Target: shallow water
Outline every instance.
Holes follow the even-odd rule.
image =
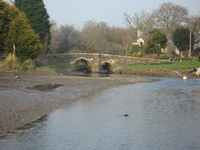
[[[64,86],[61,84],[47,83],[45,84],[41,84],[35,85],[31,87],[26,87],[26,89],[32,90],[47,91],[51,91],[61,86]]]
[[[95,91],[84,97],[78,100],[74,103],[68,106],[63,107],[57,110],[35,122],[31,123],[16,130],[15,132],[0,139],[0,149],[4,150],[8,150],[12,149],[17,150],[99,150],[165,150],[199,150],[200,148],[200,80],[194,80],[190,79],[185,81],[181,79],[161,78],[161,81],[148,83],[140,83],[118,87],[101,91]],[[129,116],[125,118],[124,114],[128,114]]]

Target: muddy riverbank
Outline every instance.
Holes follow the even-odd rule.
[[[36,75],[14,74],[0,74],[0,135],[12,132],[13,129],[35,120],[39,118],[64,105],[69,105],[80,97],[88,94],[92,91],[96,90],[100,90],[120,85],[141,82],[149,82],[153,80],[147,79],[134,79],[118,77],[108,77],[104,78],[96,77],[74,77],[59,75]],[[44,84],[44,83],[61,84],[63,85],[53,90],[48,91],[32,90],[25,88],[27,87],[31,87],[35,85]]]
[[[116,71],[116,73],[128,74],[141,75],[147,76],[164,77],[169,77],[176,78],[183,77],[183,74],[186,74],[190,76],[193,74],[189,73],[191,74],[187,73],[191,70],[186,69],[182,69],[174,71],[169,69],[161,68],[126,68],[124,67],[123,69],[119,70]]]

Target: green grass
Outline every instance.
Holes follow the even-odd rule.
[[[0,66],[3,66],[3,61],[0,61]]]
[[[200,62],[194,61],[185,61],[181,62],[171,63],[152,64],[142,63],[136,64],[132,64],[125,67],[129,68],[164,68],[173,70],[180,69],[187,69],[195,67],[200,67]]]
[[[58,69],[58,66],[55,64],[45,64],[40,62],[36,62],[36,66],[37,68],[48,67],[54,69]]]
[[[41,73],[43,72],[50,73],[54,73],[52,74],[56,73],[56,71],[58,68],[58,66],[54,64],[45,64],[38,62],[36,62],[36,71],[41,72]]]

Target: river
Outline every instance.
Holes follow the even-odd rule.
[[[79,99],[75,102],[69,105],[56,110],[40,119],[17,129],[12,133],[4,137],[0,137],[0,149],[3,150],[84,150],[200,150],[200,80],[189,79],[185,81],[179,78],[159,78],[160,81],[155,82],[131,84],[131,85],[120,86],[99,91],[94,91],[88,95]],[[128,116],[124,116],[124,114],[128,114]]]

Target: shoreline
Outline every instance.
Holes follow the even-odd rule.
[[[91,92],[95,90],[101,90],[118,86],[137,83],[142,82],[150,82],[155,81],[150,79],[141,79],[117,77],[82,77],[54,75],[37,75],[15,74],[0,74],[0,115],[0,137],[8,133],[12,132],[12,130],[16,128],[36,120],[41,117],[47,115],[54,110],[59,108],[64,105],[69,105],[82,97],[87,95]],[[63,85],[51,91],[47,91],[31,90],[25,88],[40,84],[44,84],[45,83],[61,84]]]

